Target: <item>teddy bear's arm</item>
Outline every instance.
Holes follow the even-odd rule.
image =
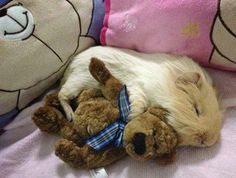
[[[102,93],[101,90],[97,89],[93,89],[93,88],[91,89],[87,89],[82,91],[79,95],[77,102],[78,103],[82,102],[87,101],[92,98],[101,97],[102,97]]]
[[[101,151],[97,152],[87,145],[85,145],[82,147],[77,146],[76,144],[71,141],[64,139],[60,139],[55,146],[55,154],[61,159],[73,167],[77,167],[96,168],[105,166],[110,164],[118,160],[123,157],[125,153],[124,149],[116,148],[111,148],[111,147]]]

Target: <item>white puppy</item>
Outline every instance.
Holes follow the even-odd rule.
[[[166,121],[177,131],[180,145],[207,146],[213,145],[219,138],[222,120],[222,114],[220,110],[218,101],[210,78],[202,68],[192,60],[186,57],[181,57],[164,54],[144,54],[129,50],[107,47],[92,47],[76,56],[66,71],[62,82],[62,86],[59,95],[59,99],[64,109],[68,119],[73,119],[74,116],[69,101],[77,96],[83,89],[92,87],[96,88],[99,87],[98,83],[93,79],[88,70],[88,66],[92,57],[96,57],[104,62],[113,75],[127,85],[131,103],[131,111],[130,119],[146,110],[149,106],[160,105],[168,110],[169,114]]]

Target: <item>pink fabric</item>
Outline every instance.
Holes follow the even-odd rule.
[[[225,115],[225,120],[223,128],[221,141],[211,148],[202,149],[198,148],[182,148],[178,150],[176,163],[166,166],[159,166],[155,161],[143,162],[139,162],[126,158],[106,168],[109,178],[131,178],[144,177],[151,178],[155,177],[170,178],[190,177],[193,178],[236,178],[236,128],[236,76],[232,73],[228,73],[212,70],[208,70],[219,88],[224,107],[228,108]],[[38,102],[22,111],[11,124],[7,126],[7,130],[4,134],[0,136],[0,177],[3,178],[40,178],[44,177],[49,178],[88,178],[89,174],[87,170],[81,170],[73,169],[65,164],[54,155],[53,148],[55,142],[58,138],[55,136],[42,133],[35,127],[31,120],[31,113],[37,108],[42,105],[42,102]]]
[[[218,68],[236,71],[236,59],[233,59],[232,66],[226,59],[222,57],[223,62],[212,60],[212,56],[216,59],[215,55],[212,55],[215,49],[212,42],[218,37],[212,37],[213,27],[217,30],[218,26],[214,27],[214,21],[217,16],[217,8],[218,0],[167,0],[163,1],[163,0],[156,1],[152,0],[105,0],[105,5],[106,13],[104,21],[104,26],[101,32],[100,38],[103,45],[107,45],[138,50],[138,51],[150,53],[157,52],[166,52],[189,56],[195,59],[202,64],[206,66],[212,66]],[[236,50],[235,46],[232,50]],[[225,56],[229,55],[224,53]]]

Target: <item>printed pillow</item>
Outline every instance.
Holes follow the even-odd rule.
[[[165,52],[189,56],[195,59],[205,66],[215,67],[221,69],[236,71],[236,0],[163,0],[165,1],[157,0],[105,0],[105,16],[104,25],[100,36],[102,44],[119,47],[134,49],[143,52],[153,53],[154,52]]]
[[[71,57],[81,51],[98,42],[101,27],[104,14],[103,0],[49,0],[0,0],[0,128],[7,124],[18,112],[24,108],[34,99],[60,78]]]

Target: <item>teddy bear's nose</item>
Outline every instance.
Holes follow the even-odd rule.
[[[143,155],[144,154],[146,150],[146,146],[145,141],[146,135],[143,133],[136,133],[133,138],[132,143],[134,145],[134,149],[135,153],[139,155]]]

